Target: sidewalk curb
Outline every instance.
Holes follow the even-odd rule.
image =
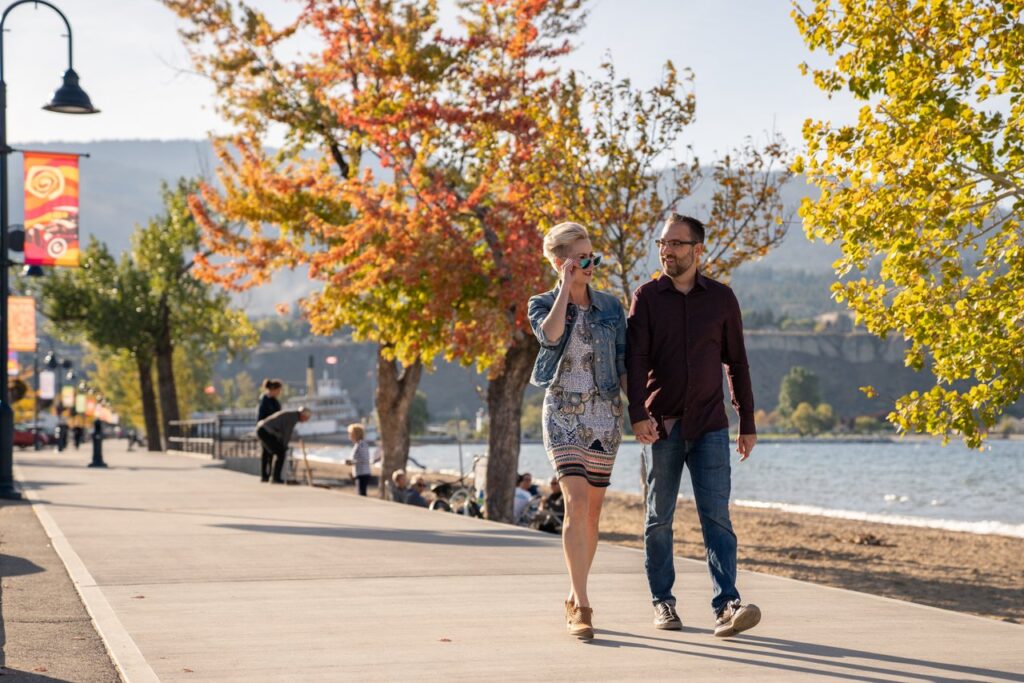
[[[19,487],[22,493],[29,501],[46,534],[50,539],[53,548],[63,563],[98,633],[123,680],[127,683],[158,683],[159,679],[121,622],[84,564],[47,510],[45,503],[39,500],[35,491]],[[15,466],[15,481],[24,479]]]

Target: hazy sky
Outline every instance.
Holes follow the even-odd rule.
[[[745,135],[762,136],[768,129],[777,129],[794,146],[799,144],[802,122],[808,117],[848,120],[855,109],[850,101],[828,101],[796,67],[809,56],[791,20],[789,0],[595,0],[588,26],[579,37],[579,49],[566,64],[592,73],[609,49],[621,75],[631,77],[639,85],[652,85],[667,58],[679,67],[690,66],[696,74],[697,120],[682,143],[691,144],[704,159],[738,144]],[[94,116],[56,115],[39,109],[58,85],[67,61],[60,19],[44,6],[22,5],[8,17],[5,39],[5,75],[8,86],[8,136],[11,141],[202,138],[211,130],[224,130],[212,109],[212,90],[202,78],[186,73],[190,63],[176,33],[177,19],[156,0],[55,0],[70,20],[75,40],[75,65],[83,86],[102,113]],[[278,16],[299,6],[294,0],[265,0],[259,4]]]

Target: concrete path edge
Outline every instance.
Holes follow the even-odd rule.
[[[86,567],[34,491],[21,488],[21,492],[31,502],[32,507],[55,551],[63,563],[82,601],[123,680],[129,683],[158,683],[159,679],[119,619]],[[15,467],[16,480],[22,480],[21,475]]]

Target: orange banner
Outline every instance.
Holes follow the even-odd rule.
[[[75,266],[79,265],[79,175],[77,155],[37,152],[24,152],[25,196],[24,223],[25,233],[25,264]]]
[[[19,296],[9,296],[8,301],[8,337],[10,350],[15,351],[32,352],[36,350],[37,339],[36,334],[36,317],[34,301],[33,297]]]

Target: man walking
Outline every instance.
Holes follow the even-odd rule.
[[[682,629],[672,589],[675,580],[672,525],[683,467],[689,468],[713,586],[712,608],[716,616],[715,636],[728,637],[757,625],[761,611],[754,605],[742,605],[736,586],[737,541],[729,518],[730,470],[728,423],[723,404],[722,365],[726,365],[732,402],[741,419],[737,447],[742,462],[749,456],[756,442],[752,391],[742,332],[740,308],[731,288],[701,275],[699,267],[704,248],[705,226],[695,218],[672,214],[657,241],[663,274],[635,291],[627,322],[627,371],[630,420],[638,442],[651,445],[645,534],[645,566],[655,610],[655,626],[660,629]]]

